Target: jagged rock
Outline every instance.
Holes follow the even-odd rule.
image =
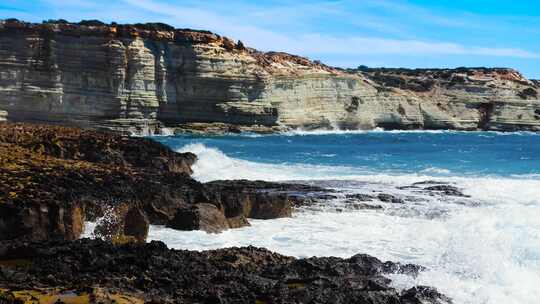
[[[146,237],[149,223],[188,229],[200,229],[215,232],[230,228],[237,228],[249,225],[247,218],[267,219],[290,216],[292,211],[291,194],[296,196],[295,202],[299,202],[310,192],[329,192],[321,188],[302,185],[244,181],[222,181],[203,184],[190,178],[191,166],[197,157],[190,153],[177,153],[158,143],[144,138],[133,138],[107,133],[81,130],[73,128],[35,125],[0,123],[0,240],[20,238],[43,240],[56,238],[75,239],[80,236],[86,220],[99,222],[95,234],[106,239],[124,241],[132,238],[142,242]],[[184,210],[193,210],[190,223],[179,223],[187,218]]]
[[[437,291],[436,289],[430,287],[424,286],[417,286],[404,291],[403,291],[401,295],[401,300],[403,304],[424,303],[452,303],[451,299]]]
[[[383,193],[381,193],[377,195],[377,197],[380,201],[384,202],[397,204],[401,204],[405,203],[403,199],[394,196],[394,195]]]
[[[449,183],[440,181],[432,180],[427,180],[429,181],[424,181],[413,183],[412,186],[432,185],[443,185],[447,184]]]
[[[370,201],[377,198],[375,196],[361,193],[357,193],[353,194],[346,194],[345,198],[350,199],[357,201],[362,201],[362,202],[366,201]]]
[[[423,269],[418,265],[383,262],[371,256],[360,254],[347,259],[329,257],[297,259],[254,247],[221,249],[212,251],[199,251],[169,250],[163,243],[154,241],[147,244],[130,244],[117,247],[99,240],[86,239],[68,243],[60,242],[38,243],[8,242],[0,243],[0,269],[11,272],[9,276],[0,275],[0,289],[17,290],[33,291],[37,285],[43,290],[55,290],[94,293],[98,287],[103,295],[117,293],[136,297],[143,301],[187,303],[389,303],[424,304],[450,303],[449,299],[432,288],[417,286],[402,292],[392,287],[391,282],[384,274],[399,273],[414,276]]]
[[[432,186],[424,188],[424,190],[448,196],[450,196],[469,197],[461,192],[457,187],[448,185],[435,185],[437,186]]]
[[[77,239],[83,231],[85,217],[84,206],[75,202],[71,204],[58,202],[32,203],[21,205],[12,205],[8,202],[4,203],[2,198],[0,198],[0,240],[21,238],[26,237],[36,240],[44,240],[56,238],[63,238],[69,240]],[[7,196],[15,196],[17,192],[11,191]],[[0,149],[0,153],[5,152]]]
[[[351,208],[355,210],[379,210],[384,208],[380,205],[374,205],[362,203],[358,203],[357,201],[353,200],[348,200],[344,202],[346,203],[348,208]]]
[[[202,230],[211,233],[218,233],[230,228],[229,224],[223,212],[219,210],[216,206],[211,204],[202,203],[200,204],[186,206],[177,210],[173,219],[168,223],[168,227],[179,230]]]
[[[135,238],[139,242],[145,242],[148,235],[149,227],[150,224],[148,218],[144,212],[138,208],[133,208],[128,211],[125,217],[124,221],[123,234],[127,236],[131,236]]]
[[[115,242],[119,241],[121,242],[131,240],[139,242],[145,242],[149,231],[149,220],[145,213],[139,207],[133,207],[133,204],[125,203],[121,203],[108,209],[103,217],[99,219],[93,233],[95,237]]]
[[[291,215],[293,204],[299,205],[313,193],[324,193],[332,191],[318,187],[299,184],[276,183],[260,181],[236,180],[231,181],[218,181],[210,182],[205,184],[206,189],[214,196],[211,200],[220,203],[224,210],[227,218],[242,215],[247,218],[264,219],[287,217]]]
[[[538,85],[511,69],[462,68],[451,70],[366,69],[345,71],[297,56],[279,52],[260,52],[210,32],[174,28],[163,24],[107,25],[96,21],[74,24],[59,20],[36,24],[6,20],[0,22],[0,83],[0,111],[6,111],[6,120],[51,122],[145,134],[152,134],[165,126],[182,130],[197,128],[196,123],[215,124],[223,131],[229,130],[218,126],[226,125],[239,126],[230,130],[247,129],[269,132],[285,128],[332,128],[367,129],[377,127],[403,129],[419,128],[438,129],[540,130],[540,121],[533,112],[540,108],[540,100],[531,93]]]

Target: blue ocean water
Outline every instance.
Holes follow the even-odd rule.
[[[420,173],[474,175],[496,175],[503,176],[540,174],[540,134],[526,132],[514,133],[482,132],[453,132],[449,131],[431,132],[374,132],[314,134],[306,133],[294,133],[282,135],[248,135],[155,137],[155,139],[175,149],[179,149],[190,144],[203,144],[207,147],[220,150],[227,156],[248,161],[271,164],[305,164],[321,166],[340,166],[378,172],[399,173]]]
[[[292,218],[268,220],[250,220],[251,226],[210,235],[200,231],[178,231],[158,226],[151,226],[149,239],[162,240],[173,248],[197,250],[254,245],[292,256],[332,256],[349,257],[358,253],[367,253],[382,259],[423,265],[428,268],[417,277],[391,276],[396,288],[407,288],[417,285],[434,286],[458,303],[483,304],[536,304],[540,298],[540,189],[540,134],[524,132],[508,133],[489,132],[417,131],[386,132],[382,131],[358,132],[336,131],[304,132],[298,131],[284,134],[266,135],[245,134],[218,136],[173,136],[152,138],[182,152],[193,152],[199,157],[193,168],[193,177],[202,182],[220,179],[240,179],[306,182],[336,189],[342,193],[392,194],[404,200],[404,204],[389,204],[375,199],[367,203],[381,206],[377,209],[350,209],[345,196],[296,210]],[[410,187],[414,182],[439,181],[456,187],[469,197],[454,197],[429,194]]]

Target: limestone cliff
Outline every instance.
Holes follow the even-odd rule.
[[[209,32],[173,28],[164,24],[107,25],[97,22],[67,23],[63,22],[36,24],[8,20],[0,22],[0,120],[21,121],[37,121],[140,132],[157,130],[165,126],[172,128],[205,128],[208,123],[249,127],[256,130],[277,130],[289,128],[312,128],[325,127],[354,129],[379,127],[404,129],[415,128],[438,129],[540,130],[540,102],[538,82],[529,81],[517,72],[509,69],[399,70],[341,70],[312,62],[304,58],[283,53],[262,53],[226,38]]]

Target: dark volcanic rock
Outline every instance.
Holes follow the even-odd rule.
[[[141,242],[145,241],[148,235],[149,227],[150,223],[147,216],[141,209],[137,208],[132,208],[134,209],[129,210],[124,218],[123,233],[125,236],[129,236],[134,237],[137,241]]]
[[[103,292],[136,295],[143,301],[186,303],[385,303],[406,303],[410,304],[447,303],[448,299],[432,288],[420,286],[401,292],[389,286],[390,280],[383,275],[396,272],[414,276],[422,269],[415,265],[384,262],[367,255],[356,255],[348,259],[334,258],[320,258],[296,259],[253,247],[224,249],[200,252],[169,250],[161,241],[140,245],[130,244],[117,247],[99,240],[82,240],[67,243],[61,242],[37,243],[5,242],[0,245],[0,287],[13,290],[46,289],[59,288],[79,292],[99,289]]]
[[[456,187],[448,185],[435,185],[437,186],[432,186],[424,188],[424,190],[436,193],[437,194],[449,196],[450,196],[470,197],[464,194]]]
[[[215,206],[211,204],[201,203],[203,204],[199,204],[183,207],[178,209],[173,219],[169,222],[167,226],[178,230],[201,230],[212,233],[216,233],[229,229],[229,224],[226,219],[224,213]]]
[[[396,197],[392,195],[383,193],[381,193],[377,195],[377,197],[380,201],[385,202],[397,204],[403,204],[404,202],[404,200]]]
[[[57,126],[24,124],[13,124],[1,123],[0,128],[0,143],[12,144],[27,149],[37,154],[61,159],[124,166],[130,165],[139,168],[157,169],[155,170],[192,174],[191,166],[196,160],[196,156],[191,153],[177,153],[165,146],[149,139],[123,136],[117,134]]]
[[[364,202],[365,201],[371,201],[375,199],[376,199],[376,197],[372,195],[364,194],[360,193],[354,194],[346,194],[346,198],[349,199],[353,199],[355,200]]]
[[[189,180],[190,166],[197,158],[190,153],[179,154],[156,142],[140,138],[132,138],[111,134],[63,127],[1,123],[0,131],[0,239],[28,238],[36,240],[59,238],[71,240],[78,238],[82,231],[85,219],[92,220],[105,215],[106,211],[113,210],[110,223],[117,223],[104,229],[120,235],[126,231],[139,239],[144,240],[148,224],[144,210],[149,209],[144,205],[151,205],[158,193],[165,194],[170,180]],[[127,220],[128,225],[124,228],[125,218],[128,214],[138,220]],[[128,213],[133,208],[138,208],[138,213]],[[155,159],[161,160],[157,166]]]
[[[438,181],[433,180],[429,180],[427,181],[417,182],[412,184],[413,186],[428,185],[442,185],[447,184],[449,183]]]
[[[227,217],[243,216],[247,218],[264,219],[287,217],[291,215],[293,205],[300,205],[305,201],[310,199],[310,195],[326,193],[332,191],[322,188],[308,185],[279,183],[260,181],[235,180],[233,181],[216,181],[205,184],[205,187],[213,197],[213,201],[218,202],[225,211]]]
[[[162,144],[143,138],[133,138],[107,133],[53,126],[1,123],[0,128],[0,240],[20,238],[43,240],[58,238],[71,240],[78,238],[83,229],[84,220],[99,221],[97,234],[108,239],[121,239],[125,236],[143,240],[146,236],[149,223],[167,225],[184,229],[201,229],[214,232],[249,225],[247,218],[268,219],[290,216],[293,204],[306,200],[307,195],[313,192],[330,192],[321,188],[294,184],[269,183],[260,181],[220,181],[203,184],[191,179],[191,166],[197,158],[193,153],[177,153]],[[180,223],[179,219],[193,219],[186,223]]]

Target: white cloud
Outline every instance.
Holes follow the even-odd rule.
[[[377,14],[370,15],[369,8],[385,9],[396,14],[411,15],[415,14],[435,24],[453,26],[462,26],[463,22],[440,17],[422,8],[411,6],[402,2],[383,0],[363,0],[361,6],[364,10],[349,11],[345,8],[351,5],[351,0],[328,2],[305,2],[295,3],[286,1],[270,7],[262,7],[249,2],[234,1],[225,5],[220,2],[220,9],[212,7],[216,2],[185,1],[181,6],[168,4],[163,1],[149,0],[123,0],[119,1],[97,0],[89,1],[75,0],[66,5],[65,0],[41,0],[56,13],[56,17],[75,21],[79,19],[102,19],[121,22],[141,22],[158,21],[172,24],[178,27],[189,27],[199,29],[207,29],[242,41],[252,47],[267,51],[285,51],[290,53],[324,59],[329,57],[346,56],[362,62],[362,58],[374,55],[421,56],[481,56],[529,59],[540,59],[539,53],[518,48],[498,47],[490,47],[479,45],[467,45],[449,41],[430,40],[404,34],[411,31],[406,25],[398,26],[400,20],[393,15],[381,16]],[[321,25],[321,21],[346,20],[346,25],[375,30],[376,34],[358,35],[359,29],[342,34],[335,34],[329,31],[314,33],[312,26]],[[274,25],[273,19],[280,19]]]
[[[526,58],[540,58],[540,54],[519,49],[507,48],[492,48],[473,46],[466,46],[450,42],[436,42],[413,40],[408,40],[390,39],[366,37],[334,37],[315,34],[307,35],[295,40],[296,48],[300,51],[316,54],[341,54],[345,55],[362,54],[384,54],[407,55],[473,55]]]
[[[445,42],[414,40],[390,39],[373,37],[353,36],[335,36],[315,34],[286,34],[246,24],[237,18],[240,16],[223,16],[207,10],[187,7],[179,7],[158,3],[151,0],[122,0],[126,3],[159,15],[165,16],[176,24],[187,25],[198,28],[205,29],[209,28],[220,33],[242,40],[249,45],[266,51],[273,50],[285,51],[298,54],[321,55],[327,54],[340,55],[365,55],[374,54],[411,55],[465,55],[528,58],[540,58],[540,54],[520,49],[510,48],[495,48],[476,46],[467,46],[451,42]],[[411,9],[402,7],[401,9]]]

